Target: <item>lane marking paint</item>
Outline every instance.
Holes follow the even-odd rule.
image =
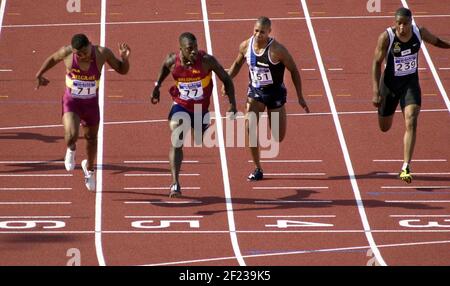
[[[450,113],[450,99],[449,99],[445,89],[436,70],[435,66],[433,62],[426,46],[427,45],[422,45],[422,51],[431,70],[433,76],[440,92],[447,108]],[[406,0],[401,0],[402,4],[405,8],[409,8],[407,3]],[[412,21],[415,26],[414,16]]]
[[[102,23],[96,22],[85,22],[83,23],[58,23],[26,24],[8,25],[4,25],[3,28],[29,28],[52,27],[77,26],[97,26]],[[171,24],[202,23],[204,20],[159,20],[157,21],[127,21],[107,22],[106,25],[128,25],[151,24]],[[323,16],[321,17],[309,17],[313,20],[337,20],[341,19],[343,20],[354,19],[358,20],[383,19],[392,19],[392,16]],[[228,19],[211,19],[210,22],[229,22],[233,23],[238,22],[253,22],[256,20],[253,18],[230,18]],[[276,21],[280,21],[305,20],[305,17],[275,17],[270,20]],[[450,17],[450,14],[438,14],[434,15],[416,15],[415,18],[446,18]]]
[[[71,177],[74,175],[72,174],[0,174],[0,177]]]
[[[447,162],[447,160],[445,159],[413,159],[412,162]],[[403,162],[403,159],[374,159],[373,162]]]
[[[327,76],[325,67],[322,58],[310,16],[307,8],[306,0],[301,0],[301,5],[305,14],[306,22],[314,49],[317,60],[330,107],[341,147],[344,157],[346,166],[350,179],[357,206],[365,232],[368,241],[371,249],[380,265],[386,265],[386,264],[378,248],[370,231],[370,227],[358,186],[349,153],[343,132],[337,112],[330,86]]]
[[[6,8],[6,6],[7,0],[2,0],[0,6],[0,36],[1,36],[3,24],[3,20]]]
[[[171,163],[167,160],[163,160],[161,161],[153,160],[147,161],[143,160],[144,161],[123,161],[123,163],[128,164],[167,164]],[[186,160],[188,161],[183,161],[183,164],[188,163],[186,164],[193,163],[199,163],[199,161],[195,160]]]
[[[105,122],[104,125],[119,125],[134,124],[157,123],[166,123],[168,119],[157,119],[155,120],[143,120],[125,121],[109,122]],[[60,128],[64,126],[60,124],[56,124],[54,125],[42,125],[26,126],[4,127],[0,127],[0,131],[17,130],[28,129],[51,128]],[[303,113],[288,113],[287,116],[328,116],[333,114],[330,112],[322,112],[320,113],[311,113],[307,114]],[[351,111],[349,112],[338,112],[337,115],[350,115],[371,114],[376,114],[378,111]],[[420,111],[421,113],[436,112],[448,112],[448,109],[425,109]],[[401,113],[401,111],[396,111],[396,113]],[[267,117],[267,115],[262,115],[262,117]],[[226,117],[220,117],[223,119]],[[319,96],[324,96],[322,95],[316,95]]]
[[[280,204],[299,203],[313,203],[311,204],[318,203],[331,203],[334,201],[328,200],[319,200],[315,201],[311,200],[275,200],[271,201],[255,201],[256,204]]]
[[[72,204],[72,202],[28,202],[22,201],[20,202],[0,202],[0,205],[65,205]]]
[[[137,177],[154,176],[172,176],[172,174],[168,173],[160,173],[154,174],[144,173],[142,174],[126,174],[123,176],[130,177]],[[200,174],[196,173],[180,173],[179,176],[200,176]]]
[[[450,186],[381,186],[382,189],[449,189],[450,187]]]
[[[217,132],[217,137],[219,140],[219,146],[221,165],[225,196],[227,213],[228,224],[230,232],[230,236],[233,250],[236,258],[240,266],[247,266],[242,256],[237,237],[234,216],[230,183],[229,176],[224,138],[223,126],[222,120],[216,120]],[[211,55],[213,55],[212,45],[206,0],[201,0],[203,19],[207,48],[207,52]],[[216,76],[213,74],[213,86],[214,84],[213,95],[214,109],[217,117],[222,119],[220,108],[220,103],[217,88],[217,83]]]
[[[124,190],[168,190],[168,187],[125,187]],[[183,190],[200,190],[200,187],[183,187]]]
[[[261,160],[262,163],[319,163],[323,162],[323,160]],[[248,160],[249,163],[253,163],[253,161],[252,160]]]
[[[196,200],[192,200],[190,201],[127,201],[123,203],[125,204],[199,204],[203,202]]]
[[[449,203],[450,201],[450,200],[385,200],[386,203]]]
[[[205,216],[124,216],[124,218],[128,218],[132,219],[137,218],[202,218]]]
[[[105,80],[106,73],[105,72],[105,66],[102,67],[102,76],[100,80],[99,94],[100,120],[98,134],[97,160],[96,181],[95,210],[95,246],[97,258],[99,266],[106,266],[106,264],[102,244],[102,208],[103,166],[104,134],[104,122]],[[101,11],[100,34],[100,45],[104,47],[106,46],[106,9],[107,5],[106,0],[101,0]]]
[[[274,186],[276,187],[253,187],[254,190],[263,190],[284,189],[292,189],[296,190],[301,189],[327,189],[330,187],[323,187],[317,186],[309,187],[305,186],[293,187],[280,187]]]
[[[59,191],[72,190],[72,188],[20,188],[16,187],[14,188],[0,188],[0,191]]]

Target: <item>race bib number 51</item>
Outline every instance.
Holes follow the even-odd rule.
[[[271,73],[269,68],[253,67],[251,67],[250,72],[251,77],[252,81],[252,86],[257,87],[268,85],[273,83],[273,81]]]
[[[83,81],[73,80],[73,85],[71,89],[71,93],[72,97],[77,98],[85,99],[86,98],[91,98],[96,96],[97,90],[96,82],[94,81]]]
[[[195,82],[190,82],[186,83],[180,82],[179,81],[178,88],[180,92],[180,98],[186,100],[198,100],[203,99],[203,90],[201,81],[197,81]]]
[[[395,71],[395,76],[403,76],[415,73],[417,69],[417,54],[407,56],[399,57],[394,57]]]

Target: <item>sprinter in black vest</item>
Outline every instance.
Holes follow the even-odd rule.
[[[302,93],[300,74],[292,57],[286,48],[274,39],[269,37],[271,30],[271,22],[269,18],[265,17],[259,17],[255,24],[252,37],[244,41],[240,45],[238,55],[228,71],[229,75],[233,78],[238,74],[242,65],[246,62],[249,68],[249,84],[247,94],[246,118],[247,140],[247,145],[249,140],[250,126],[254,126],[249,120],[253,119],[250,113],[256,114],[257,123],[261,114],[267,107],[267,111],[269,118],[269,122],[272,132],[272,138],[279,142],[283,141],[286,133],[286,113],[284,105],[286,101],[287,92],[283,82],[285,67],[291,73],[291,77],[296,90],[297,100],[308,114],[309,110]],[[249,146],[256,169],[248,176],[248,180],[254,181],[263,179],[263,173],[260,162],[259,142],[257,146]],[[274,126],[272,118],[279,114],[279,125]],[[274,132],[275,128],[278,132]]]
[[[412,14],[410,10],[405,8],[400,8],[396,11],[395,18],[395,27],[390,27],[379,36],[372,67],[373,79],[373,95],[372,102],[378,109],[379,126],[382,132],[386,132],[391,128],[395,111],[399,102],[404,116],[406,130],[404,137],[404,162],[400,174],[400,179],[410,184],[412,180],[410,165],[415,143],[417,123],[421,105],[421,91],[419,83],[418,70],[418,64],[419,52],[422,40],[437,47],[450,49],[450,42],[439,39],[423,27],[419,27],[412,24]],[[381,67],[384,60],[386,60],[386,67],[382,76],[381,74]]]

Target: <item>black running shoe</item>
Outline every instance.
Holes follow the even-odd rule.
[[[255,181],[262,180],[263,178],[263,171],[261,169],[257,168],[256,168],[254,172],[253,172],[248,176],[248,180],[251,181]]]

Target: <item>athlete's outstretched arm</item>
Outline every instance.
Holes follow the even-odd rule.
[[[50,81],[44,77],[43,76],[44,73],[54,67],[55,65],[64,60],[64,58],[68,56],[72,51],[70,46],[66,46],[61,48],[46,59],[41,67],[35,76],[37,83],[36,89],[39,89],[40,86],[47,86]]]
[[[128,45],[124,43],[119,43],[121,44],[118,44],[121,60],[117,59],[114,54],[110,49],[106,48],[104,48],[104,53],[106,61],[116,72],[123,75],[128,73],[129,69],[129,62],[128,60],[131,50]]]
[[[379,36],[375,52],[372,67],[373,91],[373,95],[372,102],[375,107],[379,107],[381,100],[379,89],[380,82],[381,76],[381,67],[387,53],[387,49],[389,41],[388,40],[388,33],[384,32]]]
[[[424,27],[420,27],[420,31],[422,38],[425,42],[429,43],[437,47],[446,49],[450,49],[450,42],[448,41],[443,40],[438,37],[434,35],[430,32]]]
[[[161,67],[160,72],[159,74],[152,93],[152,97],[151,100],[152,104],[156,104],[159,102],[160,98],[160,91],[159,89],[162,83],[165,79],[170,73],[171,71],[171,67],[175,64],[176,58],[176,54],[174,53],[170,53],[165,59]]]
[[[232,112],[233,114],[237,112],[234,86],[233,82],[229,74],[228,74],[217,60],[216,58],[210,55],[205,55],[204,60],[208,63],[209,67],[213,70],[222,82],[223,82],[225,90],[225,94],[229,97],[230,107],[229,112]]]
[[[248,40],[242,42],[239,47],[239,52],[236,58],[232,64],[228,71],[229,76],[232,78],[234,78],[239,72],[241,68],[245,61],[245,55],[248,45]]]
[[[291,78],[296,90],[297,95],[299,104],[302,106],[307,113],[310,113],[309,108],[303,96],[301,80],[300,74],[296,65],[292,57],[286,48],[280,44],[278,45],[277,46],[277,53],[279,56],[279,60],[284,64],[286,68],[291,74]]]

